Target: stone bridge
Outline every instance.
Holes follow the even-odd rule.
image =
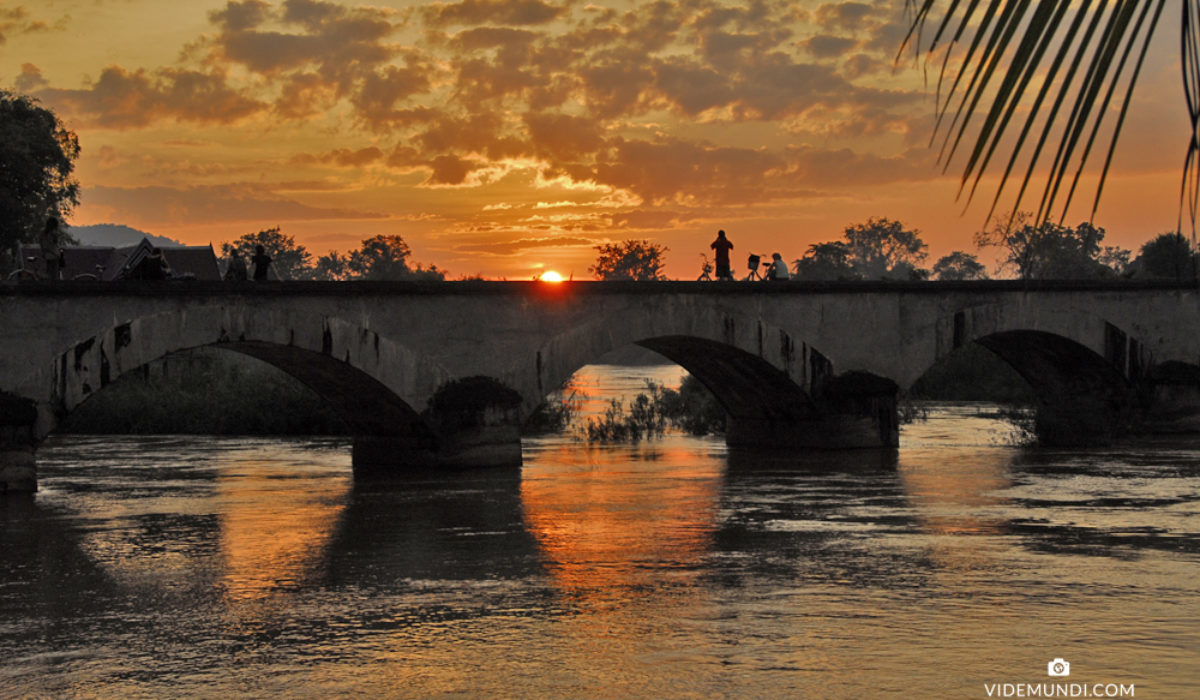
[[[219,283],[181,282],[6,284],[0,291],[0,491],[36,489],[36,447],[71,410],[126,372],[176,352],[211,345],[259,358],[296,377],[330,402],[353,431],[355,471],[426,465],[520,464],[519,424],[579,368],[628,343],[650,348],[686,368],[713,392],[729,414],[728,443],[823,448],[897,445],[896,397],[945,354],[971,341],[993,350],[1031,383],[1044,405],[1075,404],[1110,427],[1145,417],[1153,392],[1146,380],[1174,367],[1173,376],[1195,377],[1200,357],[1200,289],[1169,284],[973,282],[965,283],[562,283],[458,282],[436,283]],[[1191,402],[1194,385],[1170,401]]]

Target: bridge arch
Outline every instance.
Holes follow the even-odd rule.
[[[576,370],[612,350],[631,344],[653,350],[687,370],[711,391],[728,416],[726,441],[732,445],[788,445],[824,447],[895,445],[897,425],[891,416],[881,422],[878,407],[870,407],[868,421],[831,419],[829,408],[846,409],[845,396],[813,398],[833,379],[833,365],[826,356],[790,331],[757,318],[709,308],[668,315],[649,307],[627,308],[559,334],[537,351],[539,403],[543,395],[561,386]],[[877,377],[873,387],[886,385],[878,395],[887,394],[890,408],[881,412],[894,416],[895,384]]]
[[[113,325],[55,355],[50,370],[34,383],[42,389],[34,394],[40,408],[36,436],[40,441],[69,411],[125,373],[172,354],[202,347],[216,347],[254,357],[278,368],[305,384],[333,406],[356,435],[413,435],[427,442],[428,434],[415,407],[423,405],[450,376],[445,371],[392,340],[360,326],[337,318],[277,319],[267,326],[244,323],[237,313],[224,308],[220,313],[156,314]]]
[[[1049,309],[1029,304],[1020,298],[1003,302],[970,306],[940,317],[931,336],[936,338],[938,357],[966,343],[1008,333],[1021,332],[1027,335],[1009,337],[998,344],[1008,345],[1023,340],[1035,344],[1049,341],[1051,335],[1092,351],[1092,356],[1101,358],[1120,376],[1127,380],[1135,380],[1141,376],[1151,359],[1143,341],[1134,334],[1085,307],[1070,305]],[[1057,348],[1062,352],[1067,352],[1066,348]]]
[[[574,372],[611,351],[629,345],[640,345],[660,353],[691,371],[689,364],[705,374],[705,360],[755,359],[776,371],[773,375],[765,369],[747,370],[750,374],[762,372],[777,379],[781,373],[805,393],[829,372],[829,361],[819,351],[787,329],[767,323],[758,318],[715,307],[672,308],[669,313],[649,305],[630,305],[559,332],[541,345],[537,352],[537,397],[529,397],[535,405],[546,394],[562,385]],[[719,353],[714,358],[704,358],[707,352]],[[719,377],[709,374],[715,382]]]
[[[1050,314],[1014,302],[970,307],[940,318],[934,336],[937,340],[937,359],[971,342],[984,347],[1010,366],[1028,383],[1038,400],[1038,438],[1047,444],[1069,444],[1121,432],[1128,428],[1136,407],[1135,386],[1150,361],[1144,346],[1136,337],[1087,309],[1066,308]]]

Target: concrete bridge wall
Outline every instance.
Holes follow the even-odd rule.
[[[857,420],[879,406],[857,405],[858,418],[829,423],[830,401],[817,401],[831,377],[853,375],[889,380],[904,390],[948,351],[977,340],[1018,368],[1048,398],[1092,394],[1117,402],[1124,386],[1165,360],[1200,365],[1200,292],[1194,288],[1147,284],[901,283],[787,284],[709,283],[290,283],[240,284],[168,282],[11,285],[0,288],[0,411],[2,464],[32,464],[32,449],[73,408],[122,374],[173,352],[214,344],[270,361],[315,389],[342,413],[369,455],[415,455],[432,462],[520,461],[515,424],[580,367],[630,342],[654,349],[687,368],[713,390],[731,415],[731,442],[771,440],[827,446],[894,442],[887,419]],[[439,394],[458,379],[489,377],[495,389],[516,392],[496,405],[472,404],[473,418],[430,414]],[[19,465],[0,480],[13,489],[29,469]],[[459,394],[479,397],[491,394],[477,387]],[[820,442],[839,431],[847,437]]]

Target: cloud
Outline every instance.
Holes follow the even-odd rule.
[[[477,166],[467,160],[450,155],[439,155],[433,159],[430,164],[432,171],[426,184],[433,185],[460,185],[464,183],[467,177]]]
[[[389,13],[378,8],[345,6],[312,0],[285,0],[281,13],[260,0],[247,0],[243,2],[228,2],[225,8],[210,13],[210,19],[221,31],[212,44],[212,49],[225,59],[238,63],[253,71],[268,74],[315,64],[327,78],[338,77],[348,67],[371,67],[387,62],[397,49],[384,41],[397,30]],[[277,22],[289,31],[262,28],[271,22]]]
[[[89,209],[103,211],[116,220],[130,221],[138,225],[179,225],[200,222],[279,222],[320,219],[361,219],[384,218],[380,213],[339,208],[324,208],[311,206],[274,194],[268,186],[255,183],[234,183],[222,185],[175,188],[160,186],[124,187],[100,186],[85,188],[83,199]]]
[[[23,6],[5,7],[0,5],[0,45],[6,44],[8,35],[15,34],[25,35],[65,30],[70,20],[69,16],[64,16],[51,23],[44,20],[31,19],[29,11]]]
[[[602,118],[616,118],[644,111],[645,106],[641,102],[642,93],[655,82],[655,74],[645,59],[634,55],[603,57],[595,63],[581,66],[579,70],[588,107],[595,116]]]
[[[694,117],[708,110],[735,103],[739,98],[739,92],[723,73],[683,58],[672,58],[656,65],[654,71],[654,89],[668,104],[689,117]]]
[[[14,84],[18,91],[25,93],[31,93],[39,89],[48,85],[48,81],[43,77],[39,68],[33,64],[29,63],[24,63],[21,67],[21,74],[15,79]]]
[[[935,154],[928,148],[916,147],[894,156],[883,156],[875,154],[856,152],[848,148],[827,150],[808,146],[800,146],[790,150],[787,156],[789,164],[786,173],[788,179],[828,188],[857,187],[898,182],[918,182],[933,179],[938,175],[934,168]]]
[[[211,65],[233,64],[285,86],[275,109],[280,116],[302,118],[309,116],[301,100],[307,96],[340,97],[355,94],[370,124],[379,119],[378,111],[388,109],[395,101],[429,87],[420,77],[389,63],[404,53],[403,48],[389,40],[399,27],[391,10],[362,6],[349,7],[319,0],[286,0],[279,10],[260,0],[229,1],[224,8],[210,12],[209,17],[220,32],[201,41],[201,48],[207,51],[206,62]],[[413,71],[425,68],[409,54],[406,70]]]
[[[102,71],[99,78],[85,89],[69,90],[46,88],[37,94],[54,105],[64,109],[93,126],[117,129],[141,127],[159,119],[173,119],[204,124],[227,124],[234,123],[265,110],[268,105],[228,86],[224,75],[177,68],[161,69],[152,73],[143,70],[129,71],[119,66],[109,66]]]
[[[107,67],[95,81],[74,90],[48,86],[33,64],[19,78],[53,104],[81,117],[83,126],[133,130],[170,119],[202,126],[234,126],[246,140],[295,134],[307,152],[295,156],[232,161],[226,168],[179,152],[177,175],[192,174],[206,182],[251,180],[245,169],[308,166],[273,178],[297,178],[293,192],[348,190],[352,175],[334,168],[372,169],[371,175],[397,187],[396,217],[427,207],[444,218],[422,230],[452,230],[462,211],[481,212],[504,223],[533,212],[535,199],[564,204],[520,226],[489,229],[510,250],[548,244],[550,231],[667,230],[722,208],[743,208],[843,193],[858,185],[932,176],[927,151],[908,151],[914,126],[927,116],[919,81],[876,80],[891,64],[898,15],[889,4],[866,2],[826,2],[810,12],[786,0],[690,0],[686,3],[655,0],[611,7],[558,0],[459,0],[393,9],[380,3],[346,4],[324,0],[232,0],[207,15],[212,25],[170,67]],[[212,216],[302,216],[309,200],[278,185],[229,184],[203,189],[176,188],[159,194],[178,211],[204,218],[201,194],[223,204]],[[149,198],[148,191],[96,190],[109,203]],[[115,167],[143,175],[166,166],[128,158]],[[312,219],[347,215],[347,210],[313,208]],[[450,215],[437,208],[444,202],[468,202]],[[153,216],[168,216],[160,205],[150,203]]]
[[[496,48],[503,49],[511,56],[513,51],[522,51],[537,39],[541,37],[539,33],[526,29],[516,29],[509,27],[500,27],[484,26],[461,31],[455,34],[450,42],[458,51],[471,52]]]
[[[337,103],[337,94],[336,87],[326,82],[321,76],[311,72],[295,72],[282,79],[279,95],[273,103],[273,110],[280,117],[284,119],[300,120],[315,116],[332,108]]]
[[[28,11],[22,6],[14,7],[0,7],[0,45],[6,42],[6,34],[15,30],[20,31],[28,16]]]
[[[841,3],[826,3],[819,6],[815,13],[814,18],[817,25],[828,31],[839,30],[853,30],[861,27],[877,13],[875,8],[868,4],[856,2],[843,2]]]
[[[892,70],[892,63],[863,53],[857,53],[846,60],[843,64],[841,74],[848,80],[852,81],[865,76],[887,73]]]
[[[822,34],[811,37],[803,43],[804,47],[814,56],[820,59],[829,59],[839,57],[851,50],[858,44],[857,40],[850,38]]]
[[[556,19],[564,13],[565,8],[551,5],[540,0],[463,0],[457,3],[434,3],[421,9],[427,23],[432,26],[491,24],[514,25],[541,25]]]
[[[646,200],[657,204],[700,200],[705,202],[728,203],[755,201],[772,198],[769,174],[786,167],[786,161],[768,150],[694,143],[675,139],[663,139],[657,142],[641,141],[619,141],[611,158],[597,166],[594,179],[599,183],[632,191]]]
[[[525,143],[519,138],[505,134],[505,125],[502,115],[494,112],[482,112],[464,117],[456,117],[443,113],[422,132],[416,135],[415,142],[426,157],[450,153],[471,153],[483,155],[494,161],[525,155],[527,149]]]
[[[322,163],[336,165],[342,167],[359,168],[384,160],[384,153],[379,147],[371,146],[355,150],[340,148],[317,155],[307,154],[301,154],[292,158],[293,162],[300,164]]]
[[[358,111],[358,116],[367,123],[377,127],[391,124],[398,121],[403,121],[406,111],[398,109],[396,105],[415,95],[427,92],[431,86],[429,75],[431,67],[413,54],[404,67],[390,65],[365,75],[352,101]]]
[[[525,251],[550,248],[589,247],[596,245],[598,241],[592,238],[573,236],[520,238],[507,240],[457,244],[452,248],[458,252],[485,253],[499,255],[516,255]]]
[[[669,229],[674,228],[682,223],[696,218],[677,211],[662,209],[639,209],[615,214],[611,218],[612,226],[619,229],[647,230],[652,229]]]
[[[599,151],[605,143],[599,123],[595,120],[583,117],[551,113],[528,113],[523,118],[531,140],[534,153],[553,162],[584,160]]]

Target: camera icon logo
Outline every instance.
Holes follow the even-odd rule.
[[[1047,671],[1049,676],[1054,677],[1066,677],[1070,675],[1070,663],[1061,658],[1056,658],[1048,663]]]

